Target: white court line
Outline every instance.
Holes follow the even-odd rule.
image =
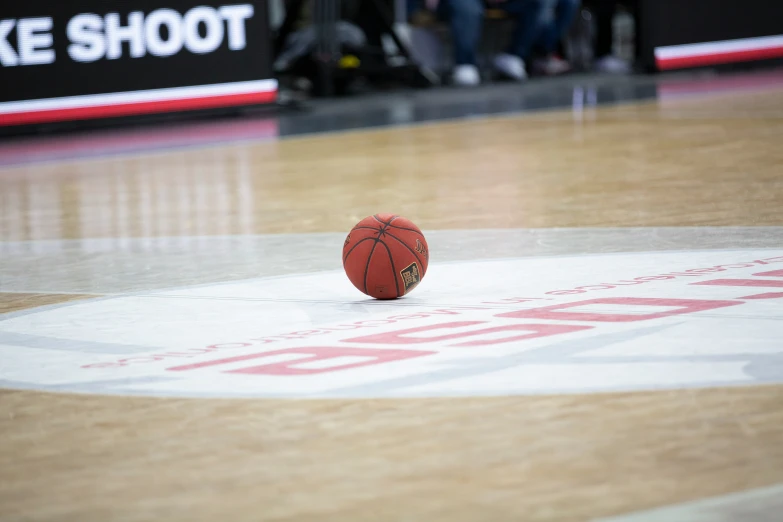
[[[783,518],[783,484],[778,484],[770,487],[761,488],[656,509],[608,518],[594,519],[593,522],[780,522]]]

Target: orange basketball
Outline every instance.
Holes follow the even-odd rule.
[[[377,299],[395,299],[408,293],[419,284],[427,271],[429,252],[427,243],[420,229],[408,219],[390,214],[377,214],[361,220],[350,232],[345,241],[343,249],[343,264],[345,271],[353,285],[362,292]]]

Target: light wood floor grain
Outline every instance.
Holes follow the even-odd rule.
[[[783,482],[783,386],[767,386],[578,396],[389,400],[290,401],[129,398],[0,390],[0,516],[1,520],[102,521],[180,520],[401,521],[578,521]],[[392,208],[430,230],[466,228],[783,225],[783,90],[764,93],[556,113],[486,119],[123,157],[9,168],[0,173],[0,238],[12,253],[13,241],[137,237],[180,237],[226,234],[344,232],[363,216]],[[90,297],[86,295],[1,293],[0,313]]]

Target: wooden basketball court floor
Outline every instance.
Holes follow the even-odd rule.
[[[783,505],[783,84],[757,86],[751,81],[738,88],[609,106],[587,107],[183,149],[17,164],[0,170],[0,520],[555,521],[669,521],[780,520]],[[359,218],[379,212],[395,212],[417,222],[430,241],[431,269],[418,288],[396,302],[372,302],[356,292],[341,272],[340,253],[345,234]]]

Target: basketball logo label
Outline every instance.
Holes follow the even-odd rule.
[[[344,247],[347,246],[351,238],[349,233],[344,242]]]
[[[423,255],[428,261],[428,253],[426,249],[419,239],[416,240],[416,244],[415,251]]]
[[[418,285],[421,279],[420,272],[417,263],[414,262],[402,270],[400,272],[403,280],[404,286],[404,290],[403,294],[407,293],[416,286]]]

